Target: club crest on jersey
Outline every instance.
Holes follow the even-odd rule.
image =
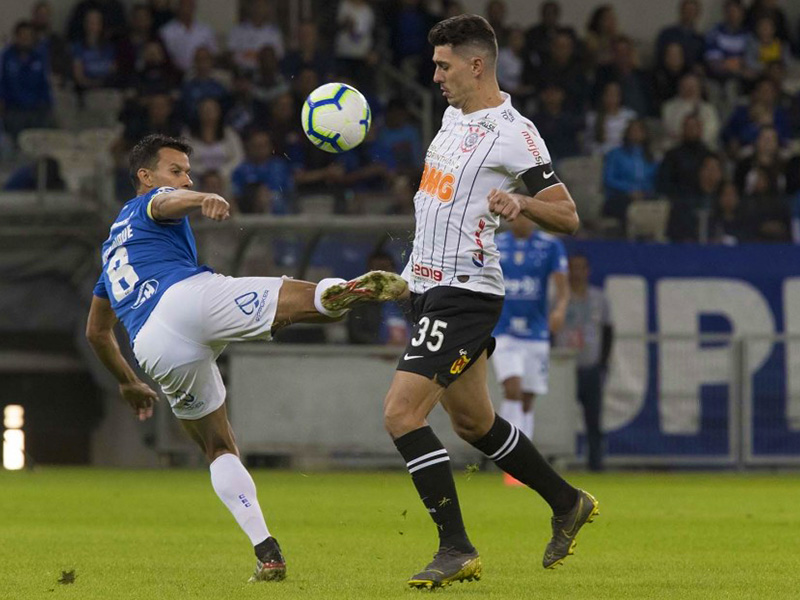
[[[471,152],[475,148],[486,134],[486,132],[481,130],[479,127],[470,126],[469,130],[463,139],[460,148],[463,153]]]
[[[467,356],[467,351],[462,348],[459,352],[460,355],[458,359],[455,360],[451,366],[450,371],[451,374],[456,375],[462,373],[466,366],[471,362],[471,358]]]
[[[149,279],[140,286],[137,298],[131,309],[135,310],[142,306],[144,303],[155,295],[158,289],[159,282],[155,279]]]
[[[485,256],[483,250],[484,246],[481,237],[486,225],[485,220],[480,219],[477,230],[475,231],[474,238],[479,250],[472,254],[472,261],[475,266],[480,268],[484,267],[485,261]]]

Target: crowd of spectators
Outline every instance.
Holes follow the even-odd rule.
[[[2,56],[0,82],[4,143],[11,144],[25,127],[54,127],[53,87],[73,90],[78,97],[98,88],[116,88],[126,97],[119,118],[122,133],[113,149],[119,169],[119,198],[126,199],[124,155],[139,138],[152,131],[188,137],[194,148],[193,175],[198,188],[225,190],[240,212],[294,213],[303,210],[298,199],[311,194],[334,194],[337,212],[357,212],[364,206],[351,198],[379,192],[398,196],[385,210],[408,214],[421,169],[424,149],[420,130],[403,96],[379,83],[379,64],[389,63],[430,89],[431,66],[427,32],[436,20],[464,11],[458,0],[342,0],[320,3],[317,19],[296,23],[289,38],[282,4],[271,0],[242,0],[241,21],[223,36],[196,17],[196,0],[150,0],[127,8],[118,0],[81,0],[74,5],[63,33],[53,29],[49,3],[37,2],[29,20],[17,23]],[[484,10],[499,40],[498,80],[543,134],[556,163],[584,155],[603,160],[601,187],[606,195],[601,214],[624,225],[628,206],[635,201],[667,197],[672,207],[667,234],[673,241],[791,241],[793,208],[800,223],[800,104],[794,58],[800,49],[800,24],[791,24],[778,0],[724,0],[723,20],[703,32],[699,27],[703,2],[682,0],[676,22],[662,28],[654,44],[623,31],[612,3],[600,5],[590,15],[584,33],[562,23],[558,1],[539,2],[539,20],[527,30],[509,22],[504,0],[489,0]],[[318,152],[301,132],[299,114],[304,97],[317,86],[332,79],[351,83],[364,92],[373,107],[373,126],[364,145],[340,156]]]

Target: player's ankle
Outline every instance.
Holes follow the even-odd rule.
[[[316,309],[319,313],[331,318],[339,318],[345,314],[349,309],[335,310],[330,310],[324,307],[321,299],[324,292],[331,287],[340,284],[346,283],[346,280],[339,278],[325,278],[318,283],[315,290],[314,299],[314,304]]]

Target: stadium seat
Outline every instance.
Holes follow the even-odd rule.
[[[80,148],[75,146],[71,148],[62,148],[52,153],[53,158],[57,161],[62,178],[66,184],[69,191],[75,193],[83,191],[85,183],[93,177],[96,172],[96,160],[87,160],[86,152]]]
[[[73,133],[59,129],[37,128],[23,130],[17,140],[22,151],[27,155],[33,158],[37,158],[54,157],[57,152],[72,150],[77,148],[77,139]]]
[[[666,232],[671,206],[669,200],[663,199],[656,200],[644,200],[632,202],[627,208],[627,237],[632,240],[641,239],[648,239],[660,242],[666,241]]]
[[[334,196],[326,194],[313,194],[299,197],[299,202],[300,212],[307,214],[333,214],[336,200]]]
[[[110,164],[112,160],[110,152],[111,146],[119,137],[121,133],[120,128],[105,127],[103,128],[95,128],[84,130],[78,133],[77,138],[78,146],[86,152],[92,154],[99,160],[105,164]]]
[[[76,130],[78,121],[78,106],[77,97],[73,89],[57,86],[53,88],[54,110],[54,116],[59,127],[68,130]]]
[[[97,89],[88,91],[84,93],[82,107],[78,114],[78,123],[81,128],[102,127],[114,127],[117,123],[117,118],[121,110],[124,100],[123,94],[119,90],[113,89]]]
[[[599,221],[604,198],[601,187],[603,160],[602,156],[587,156],[564,159],[556,164],[558,176],[568,188],[576,204],[580,218],[586,224],[592,227]]]

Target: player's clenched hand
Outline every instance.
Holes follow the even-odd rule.
[[[158,399],[157,393],[142,381],[120,384],[119,388],[124,400],[133,408],[135,413],[140,421],[145,420],[153,415],[153,408],[154,404]]]
[[[487,197],[490,211],[495,214],[503,217],[509,221],[515,220],[520,214],[522,207],[520,201],[512,195],[506,192],[499,190],[493,188]]]
[[[217,221],[221,221],[230,218],[230,205],[225,199],[218,195],[214,194],[207,194],[203,199],[201,207],[202,214],[206,217]]]

